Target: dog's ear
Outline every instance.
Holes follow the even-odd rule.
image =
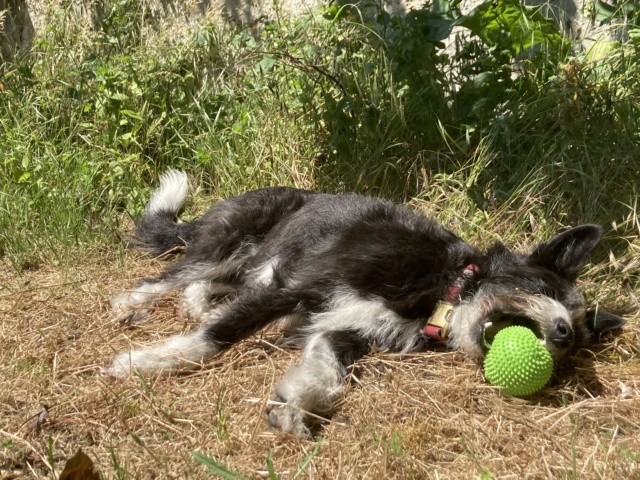
[[[591,334],[591,343],[597,343],[603,334],[612,330],[620,329],[627,323],[626,320],[621,317],[606,311],[599,309],[589,309],[586,313],[585,319],[586,325]]]
[[[591,223],[573,228],[554,237],[546,242],[540,243],[528,257],[528,264],[542,266],[573,282],[587,261],[590,253],[598,243],[602,235],[602,228]]]

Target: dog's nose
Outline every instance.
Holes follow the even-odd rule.
[[[563,319],[557,319],[550,333],[549,339],[552,344],[557,347],[564,349],[569,347],[573,339],[574,335],[571,325],[567,321]]]

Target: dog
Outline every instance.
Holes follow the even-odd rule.
[[[348,367],[374,347],[399,352],[411,352],[427,344],[443,342],[476,358],[484,356],[483,339],[510,324],[529,326],[557,362],[568,353],[597,342],[603,333],[622,327],[626,321],[610,312],[586,308],[574,281],[603,234],[599,226],[588,224],[573,228],[537,245],[530,254],[517,254],[499,242],[481,252],[435,221],[408,208],[380,199],[353,194],[332,195],[285,187],[262,188],[215,204],[200,218],[192,222],[180,222],[177,216],[188,194],[187,174],[172,169],[161,175],[159,188],[152,194],[142,218],[136,221],[133,245],[157,254],[184,249],[184,254],[156,278],[144,279],[138,287],[111,300],[120,322],[141,322],[149,312],[148,306],[173,289],[183,289],[182,302],[186,315],[203,323],[192,333],[174,336],[157,346],[117,354],[108,370],[114,377],[126,377],[135,371],[147,376],[197,368],[204,362],[275,321],[282,321],[303,345],[301,364],[291,367],[277,384],[266,414],[270,426],[298,437],[307,437],[314,417],[329,414],[340,395]]]

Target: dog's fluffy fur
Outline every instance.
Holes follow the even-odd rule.
[[[328,195],[290,188],[271,188],[254,191],[213,205],[203,217],[191,223],[178,223],[177,215],[189,191],[186,174],[168,170],[136,226],[135,245],[159,254],[186,245],[186,253],[158,278],[144,280],[138,287],[113,299],[112,304],[122,321],[141,321],[148,312],[145,307],[172,289],[184,288],[182,299],[186,314],[203,322],[202,327],[189,335],[172,337],[156,347],[123,353],[115,357],[109,370],[114,376],[125,377],[135,370],[148,375],[194,368],[272,322],[284,319],[305,345],[300,365],[291,368],[276,386],[274,400],[267,409],[270,425],[298,436],[308,435],[309,414],[328,414],[340,394],[346,368],[374,344],[379,348],[407,353],[428,342],[422,332],[428,318],[469,264],[479,270],[474,280],[465,285],[450,316],[449,345],[481,358],[483,331],[521,322],[531,327],[556,360],[571,351],[596,341],[602,333],[621,326],[625,322],[615,315],[587,310],[573,282],[602,235],[599,226],[583,225],[567,231],[538,246],[528,255],[517,254],[498,243],[483,253],[437,223],[409,209],[386,201],[352,194]]]

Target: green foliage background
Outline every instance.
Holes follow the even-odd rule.
[[[461,223],[468,236],[494,234],[508,238],[528,232],[542,235],[563,225],[586,221],[615,224],[622,236],[634,226],[639,174],[639,36],[632,23],[628,42],[606,43],[606,56],[578,50],[537,9],[523,8],[517,0],[487,1],[465,16],[456,2],[439,1],[398,18],[381,10],[364,22],[352,6],[332,4],[319,13],[269,22],[258,34],[213,21],[205,22],[185,40],[167,38],[146,21],[145,3],[139,0],[119,0],[96,32],[72,20],[67,11],[52,9],[49,23],[26,58],[2,65],[0,100],[0,252],[18,271],[46,261],[63,262],[74,249],[119,244],[123,220],[140,213],[157,176],[168,167],[185,169],[195,177],[206,197],[226,197],[263,185],[288,184],[334,192],[354,190],[401,200],[413,200],[450,223]],[[465,30],[468,36],[444,48],[454,28]],[[611,19],[622,12],[599,9],[596,14]]]

